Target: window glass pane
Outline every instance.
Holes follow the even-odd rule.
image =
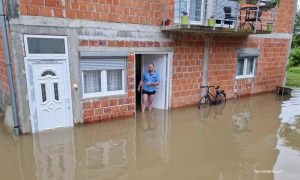
[[[108,89],[106,90],[110,91],[113,91],[122,90],[122,70],[108,70],[107,73],[107,81],[108,85],[107,87]]]
[[[244,65],[244,59],[238,59],[237,64],[237,70],[236,75],[238,76],[243,75]]]
[[[42,98],[42,102],[46,102],[47,101],[46,92],[46,88],[45,84],[41,84],[41,88]]]
[[[37,38],[29,37],[28,39],[27,37],[28,46],[28,50],[30,54],[65,54],[65,44],[64,39],[60,39],[44,38]]]
[[[101,92],[101,71],[99,70],[92,70],[88,71],[83,71],[84,81],[84,93],[90,93]]]
[[[190,20],[193,21],[200,21],[202,17],[201,17],[202,1],[200,0],[190,0]]]
[[[44,77],[48,75],[51,76],[56,76],[56,74],[52,71],[48,70],[44,72],[43,72],[41,76]]]
[[[174,7],[175,13],[174,11],[175,15],[174,15],[176,20],[179,20],[180,16],[181,18],[182,12],[183,11],[188,12],[188,10],[187,5],[188,1],[180,1],[176,0],[175,3],[175,9]]]
[[[252,75],[253,74],[254,64],[254,58],[249,58],[247,64],[246,75]]]
[[[54,83],[54,90],[55,100],[57,100],[58,102],[59,98],[58,85],[58,83]]]

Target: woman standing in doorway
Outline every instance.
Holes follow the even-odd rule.
[[[156,86],[159,85],[160,81],[160,77],[158,73],[155,70],[154,65],[153,63],[149,63],[148,66],[148,70],[144,72],[141,80],[138,87],[138,92],[140,92],[142,87],[143,102],[142,103],[142,112],[144,112],[147,105],[148,103],[149,107],[149,111],[152,111],[153,105],[154,96],[156,92]]]

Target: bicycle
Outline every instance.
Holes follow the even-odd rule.
[[[198,107],[199,109],[208,105],[214,105],[219,104],[223,102],[226,102],[226,94],[224,90],[219,90],[220,86],[214,87],[216,86],[201,86],[201,88],[206,88],[207,90],[205,95],[199,100]],[[216,92],[216,94],[215,96],[210,92],[210,88],[215,88]]]

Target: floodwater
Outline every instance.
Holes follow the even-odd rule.
[[[1,122],[0,127],[0,180],[58,180],[62,179],[71,180],[75,179],[82,180],[172,180],[287,180],[300,180],[300,90],[294,90],[291,97],[283,97],[272,94],[266,94],[226,101],[226,104],[216,106],[206,109],[199,110],[195,107],[178,109],[167,112],[157,110],[151,113],[137,114],[137,118],[88,125],[72,128],[49,131],[32,135],[25,135],[18,137],[11,137]]]

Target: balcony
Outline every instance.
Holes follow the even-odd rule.
[[[276,4],[272,4],[270,0],[266,1],[258,0],[165,0],[164,9],[164,19],[162,23],[162,32],[184,32],[218,34],[238,35],[261,34],[268,34],[272,33],[274,25],[275,26]]]

